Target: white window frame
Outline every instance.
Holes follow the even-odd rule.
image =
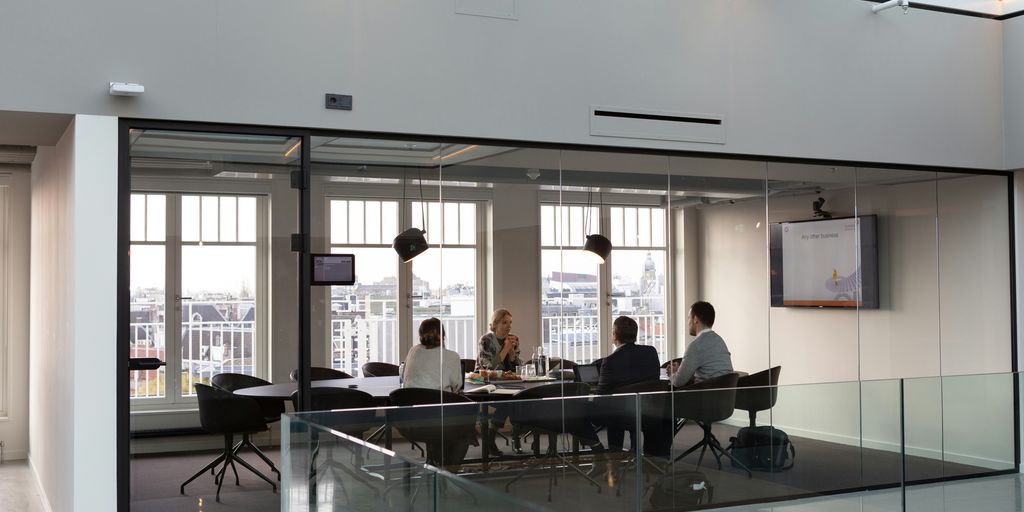
[[[538,208],[545,206],[564,207],[577,206],[598,208],[599,218],[591,222],[591,231],[595,233],[599,232],[606,235],[610,234],[610,212],[612,207],[635,208],[663,208],[665,212],[664,238],[666,247],[650,247],[651,249],[664,250],[666,255],[665,268],[666,287],[665,292],[666,341],[665,354],[668,359],[675,357],[675,334],[678,330],[677,324],[678,320],[674,318],[672,306],[674,262],[671,256],[674,252],[673,221],[672,210],[666,203],[664,195],[610,193],[602,193],[600,197],[583,192],[571,191],[553,191],[547,190],[540,193]],[[612,255],[598,270],[598,301],[600,305],[598,313],[598,357],[606,357],[609,352],[609,345],[602,340],[609,340],[612,321],[611,314],[611,268],[616,248],[613,247]],[[540,243],[539,248],[539,255],[546,250],[580,250],[582,247],[551,246]],[[617,248],[621,250],[645,250],[647,246]],[[543,280],[542,274],[538,279]],[[555,240],[560,244],[562,240]]]
[[[180,295],[181,277],[181,197],[186,195],[207,196],[256,196],[256,323],[254,337],[253,367],[255,376],[266,379],[269,374],[270,358],[270,344],[269,327],[272,314],[269,293],[270,255],[269,207],[272,185],[264,180],[236,179],[222,180],[200,179],[144,178],[132,177],[131,194],[163,194],[167,196],[165,240],[159,244],[166,245],[165,275],[165,396],[158,398],[139,398],[131,400],[131,411],[136,412],[195,408],[197,397],[181,395],[181,334],[171,335],[171,329],[180,328],[180,314],[175,305],[175,295]],[[216,242],[220,245],[251,245],[251,242],[237,243]],[[132,245],[146,245],[133,241]]]
[[[492,196],[491,188],[469,188],[445,185],[440,192],[436,183],[422,188],[422,201],[427,202],[476,202],[476,317],[478,326],[486,326],[490,294],[487,279],[489,265],[486,229]],[[328,253],[332,247],[349,244],[332,244],[330,240],[331,228],[330,201],[335,200],[365,200],[398,201],[400,210],[398,233],[408,227],[401,225],[402,214],[407,222],[411,222],[411,204],[421,200],[419,187],[410,181],[406,183],[404,198],[402,184],[325,183],[322,187],[323,247]],[[398,263],[398,312],[399,360],[404,360],[405,356],[412,347],[415,337],[411,303],[412,277],[411,265]],[[325,360],[331,365],[332,349],[329,330],[324,337],[329,340],[323,347]],[[329,307],[323,311],[324,325],[330,326],[331,312]],[[325,303],[330,303],[330,289],[326,286],[322,296]],[[378,244],[362,244],[363,247],[392,247],[389,242]],[[442,244],[431,244],[438,248]]]

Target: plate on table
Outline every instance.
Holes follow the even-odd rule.
[[[547,376],[528,376],[521,379],[525,382],[538,382],[553,381],[558,380],[553,377]]]

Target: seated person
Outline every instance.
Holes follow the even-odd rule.
[[[660,364],[657,350],[651,346],[636,344],[638,325],[632,318],[621,316],[614,321],[611,335],[614,347],[614,351],[603,359],[600,368],[597,394],[608,394],[624,386],[644,382],[660,380]],[[607,421],[608,418],[621,417],[623,412],[619,411],[601,411],[595,414],[595,422],[607,424],[607,435],[609,450],[622,450],[625,431],[630,432],[631,443],[636,447],[637,439],[635,429],[625,425],[636,423],[625,421]],[[668,438],[669,429],[662,432],[644,432],[644,452],[656,455],[667,455],[669,450],[665,442]]]
[[[517,367],[523,364],[520,358],[519,340],[517,335],[511,334],[512,316],[508,309],[500,308],[493,312],[489,327],[489,332],[481,336],[478,345],[478,366],[482,369],[509,371],[516,371]],[[495,406],[490,422],[490,428],[486,429],[485,443],[489,454],[497,457],[502,455],[495,442],[495,437],[497,430],[503,427],[507,420],[508,416],[507,408],[503,406]]]
[[[422,321],[419,330],[420,343],[412,347],[406,356],[403,374],[403,387],[412,387],[443,390],[457,393],[461,391],[464,379],[462,371],[461,360],[459,354],[442,346],[446,335],[439,319],[433,317]]]
[[[676,387],[684,387],[693,383],[724,375],[733,372],[731,355],[723,339],[711,329],[715,320],[715,311],[711,303],[700,301],[693,304],[690,309],[687,324],[689,334],[697,337],[687,347],[680,363],[670,365],[669,369],[672,385]]]
[[[411,387],[433,389],[460,393],[463,385],[463,375],[460,354],[442,347],[446,336],[440,320],[432,317],[421,322],[419,329],[420,343],[412,347],[406,357],[402,376],[403,382],[402,386],[407,388]],[[446,428],[444,442],[427,444],[428,459],[437,461],[451,471],[456,472],[464,459],[470,444],[477,444],[475,434],[457,433],[449,436]]]

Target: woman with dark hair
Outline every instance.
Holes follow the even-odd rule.
[[[411,387],[435,389],[454,392],[462,391],[463,379],[462,367],[459,354],[442,346],[446,336],[440,320],[433,317],[422,321],[419,328],[420,343],[412,347],[406,356],[403,376],[403,387]]]

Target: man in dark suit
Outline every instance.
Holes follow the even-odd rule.
[[[654,347],[636,344],[638,326],[634,320],[625,316],[620,316],[613,322],[612,339],[615,349],[611,354],[603,358],[600,369],[597,394],[607,394],[627,385],[658,380],[660,376],[660,365],[658,353]],[[635,425],[635,418],[623,418],[627,421],[615,421],[617,417],[621,420],[622,410],[617,403],[611,403],[610,399],[604,399],[605,407],[601,407],[604,418],[596,418],[598,422],[606,424],[609,450],[622,450],[625,432],[630,431],[631,442],[635,447],[637,440],[636,432],[627,425]],[[669,447],[665,445],[665,432],[645,432],[644,451],[650,454],[659,455],[666,455]]]

